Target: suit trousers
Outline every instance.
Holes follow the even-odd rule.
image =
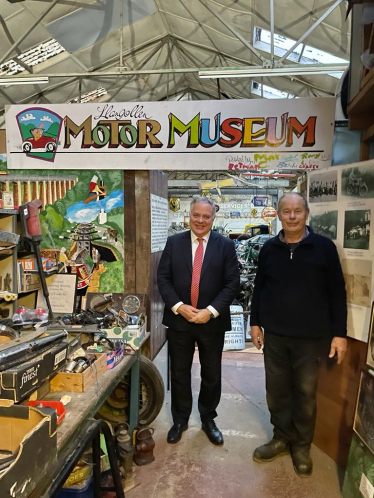
[[[192,410],[192,398],[191,371],[196,342],[198,346],[201,369],[201,381],[198,405],[200,416],[203,422],[214,419],[217,415],[216,409],[220,401],[221,393],[221,374],[222,352],[224,343],[225,331],[218,331],[206,330],[203,324],[192,324],[190,331],[178,331],[168,328],[168,335],[171,381],[171,410],[174,424],[187,424]]]
[[[327,341],[323,338],[297,338],[281,336],[265,332],[264,351],[267,401],[272,423],[274,427],[274,438],[282,440],[294,446],[310,446],[313,441],[316,417],[316,392],[322,356],[327,352]]]

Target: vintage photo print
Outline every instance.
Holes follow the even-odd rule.
[[[341,187],[341,194],[348,197],[365,199],[366,198],[374,198],[374,172],[373,168],[357,167],[353,167],[342,170]]]
[[[373,453],[374,451],[374,377],[370,370],[363,369],[361,375],[361,379],[354,423],[354,429],[357,434]]]
[[[370,240],[370,210],[354,210],[345,212],[344,231],[344,239],[343,246],[344,248],[365,250],[369,250]]]
[[[320,214],[311,214],[309,219],[309,223],[314,232],[318,234],[326,237],[332,240],[336,240],[337,236],[338,216],[338,210],[332,211],[326,211]]]
[[[352,259],[343,258],[341,261],[342,269],[346,285],[347,303],[359,306],[370,307],[372,298],[371,295],[372,269],[372,260]]]
[[[374,301],[372,304],[369,331],[368,339],[368,343],[367,362],[366,360],[367,365],[373,368],[374,368]]]
[[[331,202],[337,200],[337,170],[333,169],[327,170],[329,171],[314,174],[310,176],[309,181],[309,203],[326,202]]]

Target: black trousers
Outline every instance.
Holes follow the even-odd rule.
[[[214,419],[217,415],[216,409],[220,401],[221,393],[221,371],[222,355],[225,333],[220,331],[218,332],[206,331],[204,325],[193,325],[189,331],[183,332],[168,329],[171,381],[171,410],[174,423],[187,424],[192,410],[191,370],[195,348],[195,341],[198,346],[201,369],[201,381],[198,405],[200,416],[203,422]]]
[[[274,427],[274,438],[286,441],[295,446],[310,446],[313,440],[316,417],[316,393],[321,360],[324,354],[327,354],[328,343],[325,338],[306,339],[285,337],[265,332],[264,349],[267,401],[272,423]]]

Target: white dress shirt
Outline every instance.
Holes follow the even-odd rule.
[[[192,259],[192,267],[193,265],[195,256],[199,243],[198,238],[202,238],[203,240],[203,258],[204,258],[207,245],[210,235],[210,231],[203,237],[199,237],[191,231],[191,237]],[[181,301],[177,303],[170,309],[177,315],[178,314],[177,309],[184,303]],[[214,316],[215,319],[219,314],[217,310],[213,307],[209,305],[207,308]]]

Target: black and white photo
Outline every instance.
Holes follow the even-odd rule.
[[[337,171],[334,169],[325,172],[317,173],[310,176],[309,183],[309,203],[326,202],[330,202],[337,201]]]
[[[365,199],[366,198],[374,198],[374,173],[373,168],[353,167],[342,170],[341,187],[341,194],[348,197]]]
[[[338,216],[338,210],[332,211],[326,211],[320,214],[311,214],[310,217],[309,223],[314,232],[318,234],[326,237],[332,240],[336,240],[337,236]]]
[[[370,210],[366,209],[367,210],[354,210],[345,212],[344,233],[344,237],[343,248],[369,250],[370,242]]]

